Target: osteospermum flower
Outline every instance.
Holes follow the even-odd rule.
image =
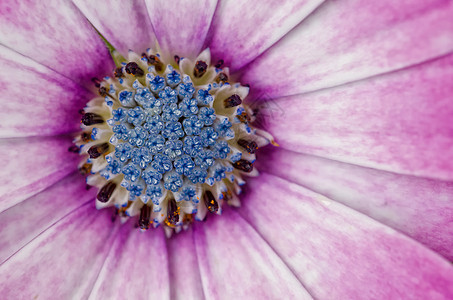
[[[453,295],[453,197],[452,106],[453,84],[453,3],[449,1],[370,1],[360,0],[324,1],[112,1],[1,1],[0,6],[0,76],[1,96],[0,123],[2,170],[0,174],[0,274],[2,298],[108,299],[112,298],[193,299],[211,298],[302,299],[451,299]],[[113,60],[100,35],[116,50]],[[256,172],[255,166],[262,172],[259,176],[246,179],[243,173]],[[263,146],[275,138],[281,147]],[[244,179],[246,191],[236,196]],[[87,184],[78,169],[90,175]]]

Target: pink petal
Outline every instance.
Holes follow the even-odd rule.
[[[114,67],[109,52],[96,32],[80,11],[69,1],[28,1],[2,0],[0,6],[0,43],[50,68],[67,77],[91,87],[91,77],[102,77]]]
[[[449,259],[453,262],[453,183],[414,177],[371,169],[280,149],[269,149],[270,151],[260,152],[257,162],[261,162],[258,168],[262,171],[268,172],[308,188],[331,199],[344,204],[378,221],[402,232]]]
[[[453,180],[453,108],[451,104],[453,92],[453,53],[440,59],[404,70],[367,80],[310,94],[292,96],[269,102],[261,110],[266,121],[260,125],[270,131],[282,147],[296,151],[360,165],[399,173],[446,180]]]
[[[0,86],[2,90],[0,101],[2,108],[0,112],[0,137],[16,137],[36,135],[56,135],[75,131],[80,129],[80,116],[77,112],[95,95],[71,80],[42,65],[7,48],[0,46]]]
[[[243,206],[239,211],[256,229],[292,269],[307,289],[315,298],[324,299],[451,299],[453,295],[453,268],[450,263],[431,251],[401,234],[357,212],[297,185],[270,175],[262,174],[259,178],[253,179],[247,183],[248,193],[243,202]]]
[[[129,49],[136,51],[138,53],[144,52],[148,48],[155,46],[155,38],[152,26],[148,16],[145,4],[143,0],[129,1],[118,1],[110,0],[100,3],[87,0],[72,0],[76,5],[99,32],[120,52],[124,55],[127,55]]]
[[[110,246],[110,251],[99,274],[90,297],[94,299],[169,299],[170,292],[169,290],[170,286],[168,270],[168,260],[166,248],[166,239],[161,229],[143,233],[133,227],[133,222],[128,222],[122,226],[114,241]]]
[[[214,62],[219,59],[223,59],[230,70],[235,71],[248,63],[254,59],[276,42],[287,33],[325,0],[303,0],[293,1],[289,0],[281,1],[274,0],[268,1],[263,1],[255,0],[253,1],[220,1],[215,13],[207,39],[207,46],[210,47]]]
[[[167,241],[168,252],[169,256],[170,278],[171,285],[170,294],[170,299],[203,299],[204,295],[195,246],[193,238],[193,233],[192,229],[174,236]]]
[[[44,231],[76,209],[83,205],[88,201],[93,202],[96,193],[95,188],[87,192],[85,189],[86,184],[84,178],[79,174],[75,173],[65,178],[54,185],[43,191],[14,206],[0,214],[0,246],[0,263],[4,262],[5,260]]]
[[[153,27],[161,49],[164,55],[172,57],[175,55],[182,57],[196,58],[203,49],[202,48],[217,4],[217,0],[210,0],[188,1],[180,0],[176,1],[158,0],[145,0]]]
[[[0,290],[2,297],[6,299],[31,299],[35,298],[50,299],[86,299],[90,292],[108,251],[110,249],[116,226],[111,222],[111,211],[96,211],[93,203],[82,207],[41,234],[1,265],[0,270],[0,279],[2,283]]]
[[[22,201],[54,184],[69,174],[77,170],[77,164],[81,157],[77,154],[68,152],[68,147],[72,146],[71,137],[43,137],[41,138],[36,138],[8,140],[3,140],[0,144],[0,161],[2,161],[2,171],[0,174],[0,212]]]
[[[344,0],[346,1],[328,1],[313,14],[245,70],[242,82],[248,82],[254,90],[255,97],[270,97],[291,95],[339,85],[399,69],[441,56],[453,50],[453,17],[453,2],[442,0],[415,0],[393,1]]]
[[[273,250],[273,245],[267,244],[257,232],[235,212],[227,209],[223,217],[213,216],[204,224],[195,224],[195,242],[203,285],[205,297],[209,299],[310,299],[312,298],[280,258]]]

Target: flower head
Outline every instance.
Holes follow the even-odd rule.
[[[2,88],[0,116],[1,154],[0,224],[2,296],[6,298],[148,298],[288,298],[353,299],[386,298],[452,298],[452,191],[452,50],[453,4],[449,1],[317,1],[160,1],[108,1],[102,4],[90,1],[6,1],[0,3],[0,84]],[[236,104],[238,99],[211,94],[200,78],[212,71],[219,83],[238,82],[251,89],[246,97],[240,97],[243,109],[219,118],[216,103]],[[186,231],[167,240],[160,227],[143,234],[136,228],[178,223],[177,217],[197,206],[216,212],[222,207],[222,216],[195,223]],[[242,192],[239,210],[218,203],[231,196],[230,205],[239,205],[238,190],[206,190],[198,200],[196,185],[207,181],[216,183],[230,180],[231,168],[249,170],[254,164],[263,174],[252,179],[234,178]],[[244,138],[252,134],[271,140],[268,131],[282,146],[256,150],[257,161],[251,158],[260,143]],[[98,32],[112,45],[125,60],[126,66],[115,66]],[[94,210],[93,198],[100,208],[114,200],[118,218],[108,209]],[[211,61],[196,59],[205,48],[210,48]],[[100,189],[88,188],[76,169],[89,175],[87,183]],[[80,119],[92,129],[78,135]],[[79,166],[79,150],[91,157]],[[136,216],[121,225],[122,213]],[[151,71],[141,65],[144,51],[146,55]],[[183,65],[179,70],[169,71],[168,64]],[[72,146],[73,133],[76,137],[81,150]],[[129,48],[140,56],[129,60]],[[142,86],[133,86],[133,75]],[[238,132],[235,121],[245,125]],[[257,130],[248,132],[245,122]],[[186,68],[184,61],[195,63]],[[75,113],[87,106],[81,115]]]

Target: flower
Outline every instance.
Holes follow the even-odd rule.
[[[106,1],[101,4],[90,1],[39,2],[10,0],[0,3],[0,84],[2,88],[0,116],[1,151],[0,238],[2,297],[7,298],[172,298],[317,298],[324,299],[391,298],[452,298],[453,258],[452,152],[453,38],[453,3],[444,0],[380,1],[351,0],[337,1],[184,1]],[[142,234],[129,222],[120,226],[107,210],[94,210],[95,189],[85,191],[85,183],[75,171],[79,157],[67,151],[79,121],[75,112],[93,97],[91,78],[103,76],[114,68],[108,53],[91,24],[123,54],[129,49],[146,49],[156,37],[161,48],[184,57],[194,57],[207,46],[215,59],[222,59],[243,84],[250,83],[255,108],[259,110],[259,125],[273,135],[282,147],[259,149],[257,164],[263,174],[248,181],[240,209],[225,208],[224,215],[196,223],[187,231],[167,240],[160,229]]]

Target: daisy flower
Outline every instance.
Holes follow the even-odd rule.
[[[247,1],[81,0],[21,1],[7,0],[0,2],[0,154],[2,165],[0,176],[0,291],[4,299],[277,299],[453,299],[453,104],[453,2],[446,0],[412,1],[322,0]]]

